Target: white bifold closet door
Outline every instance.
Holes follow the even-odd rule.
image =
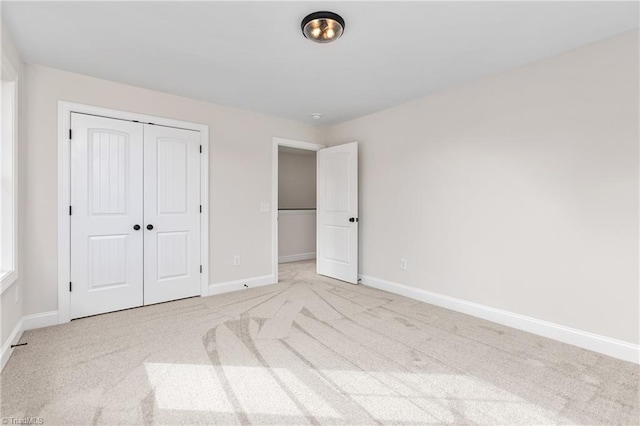
[[[73,113],[71,119],[73,137],[71,141],[71,284],[71,319],[192,296],[200,295],[200,185],[199,132]]]

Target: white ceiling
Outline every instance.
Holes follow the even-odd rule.
[[[490,74],[509,69],[631,29],[638,27],[638,2],[191,2],[11,2],[1,1],[2,16],[25,61],[133,85],[320,125],[334,124],[386,108]],[[328,10],[340,13],[347,22],[343,38],[328,45],[313,44],[301,35],[300,22],[306,14],[320,10]],[[323,113],[323,119],[316,121],[310,119],[313,112]]]

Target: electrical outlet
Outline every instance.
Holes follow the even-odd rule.
[[[407,268],[407,260],[405,259],[400,259],[400,269],[402,270],[406,270]]]
[[[241,262],[241,257],[239,255],[235,255],[233,259],[233,265],[236,266],[240,266]]]

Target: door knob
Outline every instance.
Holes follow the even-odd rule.
[[[357,222],[360,220],[357,218],[351,217],[350,219],[349,217],[349,222]]]
[[[146,228],[149,230],[152,230],[153,229],[153,225],[152,224],[148,224]]]
[[[140,225],[136,224],[133,226],[133,229],[137,231],[140,230],[141,226],[140,228]]]

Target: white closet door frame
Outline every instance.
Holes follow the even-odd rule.
[[[142,122],[197,131],[200,131],[202,148],[200,177],[201,181],[200,197],[202,205],[200,253],[203,271],[200,277],[201,296],[208,296],[209,292],[209,208],[208,189],[209,125],[182,121],[147,115],[134,113],[63,101],[58,101],[58,300],[57,323],[62,324],[70,321],[70,294],[69,289],[71,260],[70,255],[70,218],[69,214],[70,198],[70,121],[72,112],[100,116],[108,118]]]

